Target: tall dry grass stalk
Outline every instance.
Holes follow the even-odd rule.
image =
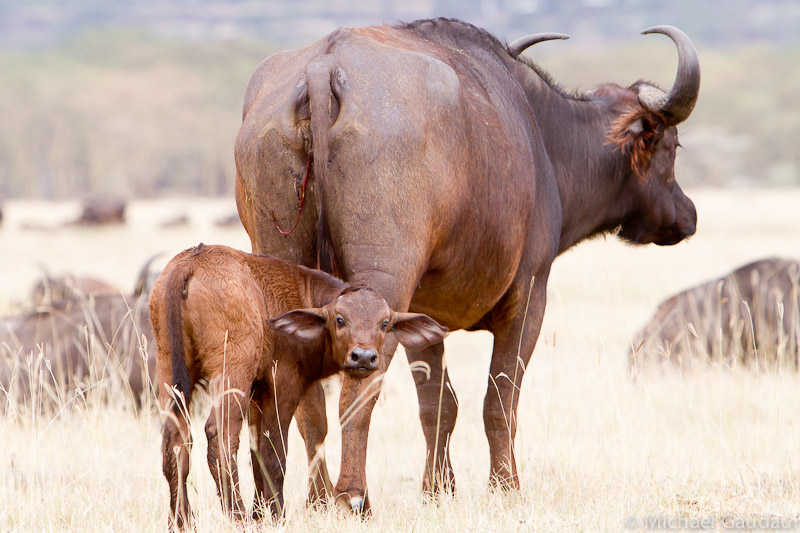
[[[800,191],[745,192],[693,192],[701,220],[697,236],[686,244],[670,248],[630,248],[606,239],[587,243],[557,259],[549,281],[548,306],[540,338],[520,389],[515,450],[522,488],[518,494],[487,490],[489,455],[481,418],[493,338],[488,334],[455,332],[446,341],[447,370],[459,399],[459,416],[449,447],[458,486],[457,494],[434,502],[420,497],[426,446],[419,423],[413,379],[402,354],[395,357],[384,378],[372,419],[366,469],[374,515],[367,523],[331,507],[306,510],[307,474],[305,452],[293,423],[286,446],[286,521],[270,527],[247,522],[239,529],[224,518],[206,459],[204,424],[192,424],[193,445],[188,490],[199,531],[624,531],[627,518],[665,517],[711,518],[719,528],[725,519],[767,516],[797,518],[800,489],[799,374],[784,367],[758,374],[742,366],[723,370],[713,366],[682,373],[660,373],[632,381],[627,376],[627,351],[636,332],[663,298],[755,258],[773,255],[799,257],[800,221],[793,210],[800,202]],[[70,389],[47,395],[52,408],[36,409],[34,399],[12,404],[4,397],[0,427],[0,530],[39,531],[164,530],[168,515],[168,489],[161,471],[161,418],[155,409],[138,410],[123,388],[106,388],[109,376],[96,371],[90,394],[76,395]],[[154,223],[136,213],[154,212],[154,208],[133,205],[133,225],[106,233],[64,232],[45,255],[56,271],[60,262],[76,261],[75,254],[91,257],[96,246],[111,251],[122,242],[126,248],[95,261],[97,268],[121,272],[121,284],[135,276],[130,253],[147,258],[155,245],[174,253],[199,240],[229,243],[246,249],[246,237],[241,230],[213,233],[209,226],[154,234]],[[339,476],[341,447],[336,382],[327,383],[329,432],[325,451],[333,479]],[[29,244],[38,239],[16,229],[13,223],[0,229],[10,257],[30,258]],[[248,511],[254,494],[247,431],[239,452],[240,484]],[[199,393],[190,412],[193,420],[206,420],[213,399]],[[14,275],[20,269],[17,261],[0,263],[0,274]],[[50,374],[40,360],[42,380]]]
[[[797,371],[800,350],[800,261],[770,258],[743,266],[719,279],[705,283],[674,296],[660,305],[650,322],[636,335],[630,355],[631,371],[637,373],[668,364],[682,370],[691,371],[699,365],[745,366],[757,373],[786,370]]]

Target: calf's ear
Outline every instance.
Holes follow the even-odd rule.
[[[282,334],[301,342],[311,342],[320,338],[325,329],[328,316],[325,308],[310,308],[291,311],[273,319],[267,321],[270,327]]]
[[[424,314],[412,313],[394,313],[391,324],[391,330],[402,344],[407,348],[414,351],[418,351],[440,342],[448,335],[449,329],[441,325],[431,318]]]

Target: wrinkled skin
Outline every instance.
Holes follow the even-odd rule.
[[[483,31],[457,21],[437,20],[402,26],[339,30],[312,45],[271,55],[253,72],[245,97],[243,122],[236,141],[236,204],[255,253],[270,253],[305,265],[328,265],[346,280],[375,288],[394,309],[426,313],[450,329],[491,330],[495,339],[484,406],[484,424],[490,448],[491,483],[510,488],[519,487],[513,446],[519,386],[538,337],[545,307],[547,281],[554,257],[585,238],[619,229],[619,235],[633,244],[673,244],[695,233],[696,209],[673,178],[677,136],[673,114],[647,108],[640,102],[639,86],[604,85],[580,98],[566,95]],[[423,484],[426,491],[455,488],[447,445],[457,417],[457,403],[442,363],[442,343],[420,350],[406,350],[409,361],[427,363],[431,374],[415,373],[422,426],[428,449]],[[362,512],[369,511],[365,470],[369,420],[376,398],[374,394],[342,431],[342,468],[334,492],[338,502]],[[339,408],[344,412],[370,384],[345,378]],[[302,211],[292,234],[282,235],[297,220],[300,185],[310,158],[314,160]],[[313,403],[301,403],[296,417],[319,417],[324,408],[318,394]],[[380,362],[384,371],[396,347],[387,341]],[[307,448],[318,449],[320,434],[305,434]]]

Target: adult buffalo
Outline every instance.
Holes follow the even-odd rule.
[[[69,276],[45,279],[46,292],[38,292],[42,282],[35,287],[33,309],[18,315],[0,318],[0,404],[39,402],[49,398],[59,403],[64,401],[62,394],[89,388],[101,381],[110,383],[132,397],[137,405],[142,405],[151,377],[155,375],[155,344],[149,318],[148,294],[153,281],[152,264],[158,254],[146,261],[140,272],[132,294],[110,293],[108,285],[92,278]],[[101,387],[106,394],[110,388]],[[83,281],[74,284],[74,279]]]
[[[506,46],[484,31],[461,21],[436,19],[401,25],[338,30],[308,47],[276,53],[262,62],[252,75],[245,96],[243,122],[235,144],[237,208],[255,253],[273,254],[305,265],[321,264],[353,283],[375,287],[393,309],[426,313],[450,329],[487,330],[495,334],[488,391],[484,404],[484,424],[490,447],[491,481],[503,487],[519,487],[513,447],[520,384],[543,322],[548,274],[555,257],[586,237],[613,232],[630,243],[672,245],[695,233],[696,210],[674,179],[674,161],[678,140],[676,126],[691,114],[700,88],[698,55],[688,37],[675,27],[657,26],[643,32],[667,34],[678,46],[679,62],[675,85],[666,93],[643,81],[627,87],[606,83],[583,95],[567,95],[538,68],[518,55],[529,45],[558,35],[531,36]],[[431,373],[415,375],[422,425],[428,448],[424,490],[454,487],[447,445],[456,420],[457,406],[443,362],[442,342],[423,351],[406,351],[409,361],[428,363]],[[358,399],[362,406],[343,429],[342,468],[335,489],[338,501],[363,511],[369,510],[365,471],[367,436],[375,396],[358,398],[371,385],[345,379],[339,409],[347,409]],[[297,415],[310,453],[315,453],[325,434],[322,388],[309,389]],[[384,350],[384,369],[395,349],[396,341]],[[323,462],[313,481],[326,482]]]

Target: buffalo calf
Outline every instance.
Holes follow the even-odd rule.
[[[170,488],[171,523],[182,529],[190,517],[186,488],[191,442],[187,410],[195,384],[206,382],[214,405],[204,427],[208,441],[208,460],[225,513],[240,519],[245,512],[239,491],[236,458],[243,421],[248,417],[255,436],[253,463],[257,499],[254,518],[265,512],[280,516],[283,504],[282,491],[289,423],[306,388],[315,381],[343,370],[352,377],[365,378],[384,364],[378,359],[387,336],[392,335],[409,349],[420,350],[442,341],[448,330],[423,314],[394,312],[378,294],[369,288],[352,286],[328,274],[271,257],[253,255],[221,246],[200,245],[176,255],[157,279],[150,297],[151,319],[157,346],[157,370],[160,405],[167,416],[163,428],[163,470]]]

